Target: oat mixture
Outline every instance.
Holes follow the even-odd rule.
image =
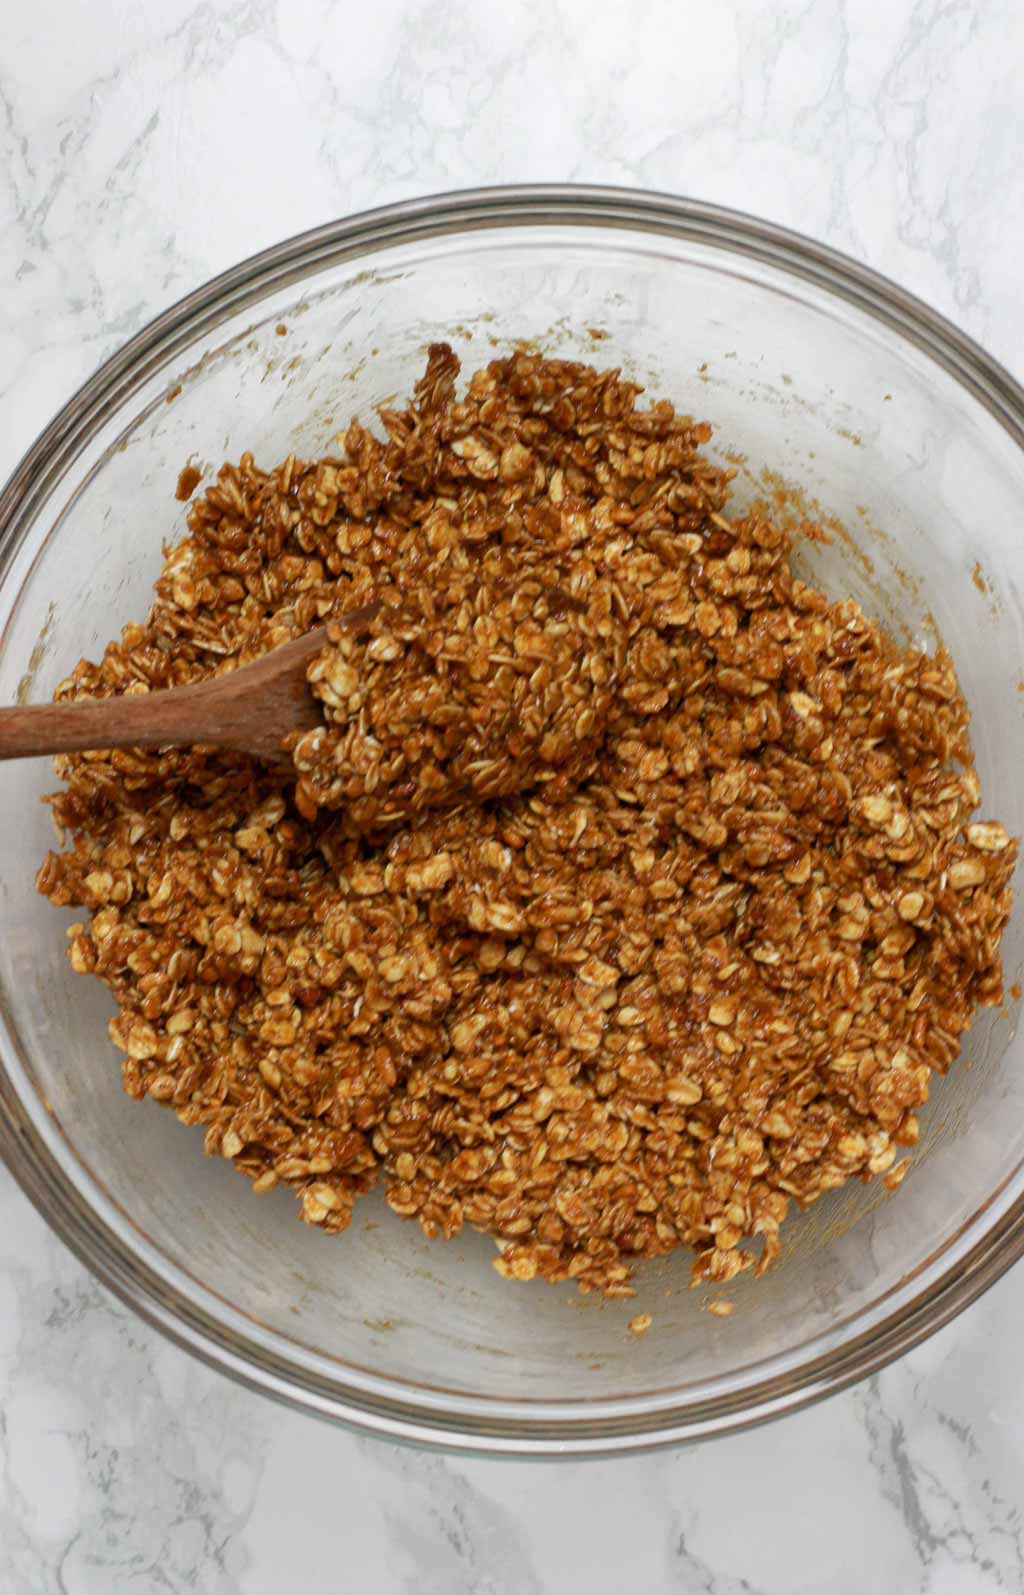
[[[710,433],[611,373],[521,352],[475,373],[460,399],[454,354],[438,345],[408,407],[381,412],[386,442],[353,421],[337,457],[261,470],[247,454],[189,509],[190,535],[167,556],[150,615],[61,685],[58,698],[136,692],[199,680],[371,601],[380,607],[365,636],[334,629],[309,674],[325,715],[279,768],[209,748],[64,756],[53,809],[69,845],[45,860],[37,885],[55,903],[89,911],[69,933],[71,964],[112,988],[126,1090],[167,1104],[262,1191],[291,1184],[306,1221],[337,1232],[378,1179],[395,1211],[448,1238],[469,1223],[499,1239],[498,1272],[628,1296],[635,1260],[688,1246],[695,1279],[721,1282],[775,1258],[785,1213],[856,1176],[898,1184],[933,1074],[950,1068],[976,1005],[1002,1000],[999,950],[1017,847],[998,822],[972,820],[979,803],[963,701],[949,657],[901,650],[850,602],[832,603],[792,574],[788,536],[763,513],[728,514],[729,475],[698,452]]]

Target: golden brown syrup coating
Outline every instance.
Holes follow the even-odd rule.
[[[851,602],[832,603],[792,574],[788,536],[762,512],[728,517],[728,477],[698,452],[711,434],[612,373],[521,352],[475,373],[460,399],[453,353],[438,345],[408,407],[383,413],[384,443],[353,422],[339,458],[260,471],[248,455],[189,509],[190,536],[168,556],[149,618],[73,673],[58,696],[140,691],[204,678],[371,601],[380,607],[366,635],[333,630],[309,674],[325,725],[295,741],[293,772],[208,748],[63,757],[54,812],[70,843],[42,865],[39,890],[90,915],[70,933],[71,964],[111,986],[127,1091],[167,1103],[262,1190],[292,1184],[307,1222],[342,1230],[357,1197],[381,1177],[394,1210],[449,1238],[466,1222],[499,1238],[498,1271],[628,1295],[633,1262],[684,1245],[695,1251],[694,1278],[721,1281],[774,1258],[785,1212],[856,1176],[899,1183],[932,1075],[953,1063],[976,1006],[1002,1000],[999,952],[1017,846],[996,821],[973,822],[979,800],[962,698],[950,658],[900,649]]]

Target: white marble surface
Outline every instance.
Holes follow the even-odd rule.
[[[35,0],[5,7],[0,35],[0,473],[4,473],[75,384],[153,313],[225,265],[292,231],[380,201],[481,182],[562,178],[650,185],[745,207],[828,240],[908,284],[1024,373],[1020,247],[1024,234],[1024,113],[1019,81],[1024,19],[1018,0],[606,0],[512,0],[498,7],[467,0],[153,0]],[[604,1595],[621,1588],[728,1595],[970,1594],[1024,1589],[1024,1406],[1017,1326],[1024,1308],[1024,1271],[1018,1269],[958,1322],[877,1380],[781,1425],[698,1449],[613,1463],[552,1466],[451,1461],[363,1441],[277,1409],[190,1361],[130,1316],[81,1270],[0,1170],[0,1595],[278,1595],[306,1588],[456,1595]]]

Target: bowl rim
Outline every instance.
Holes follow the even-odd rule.
[[[877,1371],[948,1323],[996,1281],[1024,1252],[1024,1176],[1018,1167],[940,1255],[927,1258],[883,1300],[897,1299],[873,1324],[817,1354],[801,1356],[829,1333],[751,1367],[775,1369],[769,1375],[680,1401],[669,1392],[647,1397],[520,1403],[427,1390],[349,1368],[339,1380],[327,1358],[295,1359],[287,1336],[259,1329],[118,1223],[111,1203],[98,1202],[95,1182],[73,1176],[59,1156],[60,1132],[14,1082],[24,1077],[5,1013],[0,1016],[0,1156],[42,1217],[97,1278],[164,1335],[218,1370],[295,1408],[383,1437],[482,1455],[580,1458],[641,1451],[745,1429],[833,1394]],[[427,238],[514,227],[617,227],[707,244],[793,275],[858,309],[916,347],[977,400],[1024,450],[1024,388],[980,346],[916,296],[829,246],[742,212],[669,194],[595,185],[525,184],[439,193],[364,211],[293,236],[221,272],[153,319],[88,377],[31,445],[0,492],[0,574],[9,564],[32,522],[78,452],[143,382],[225,319],[330,265]]]

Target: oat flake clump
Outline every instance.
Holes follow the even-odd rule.
[[[70,845],[44,862],[37,885],[55,903],[87,910],[70,934],[71,964],[112,988],[126,1090],[167,1103],[262,1190],[292,1184],[307,1222],[341,1231],[358,1196],[382,1179],[391,1207],[445,1238],[469,1223],[500,1239],[499,1272],[628,1296],[633,1263],[682,1245],[695,1252],[694,1278],[721,1282],[773,1260],[785,1212],[854,1177],[899,1181],[933,1074],[951,1066],[976,1005],[1001,1001],[999,949],[1017,848],[998,822],[972,820],[979,801],[962,698],[949,657],[900,650],[850,602],[832,603],[792,575],[787,535],[763,514],[728,515],[728,477],[698,452],[710,433],[611,373],[522,353],[475,372],[460,400],[453,352],[437,345],[409,406],[382,412],[385,443],[353,421],[338,457],[262,471],[247,454],[191,507],[189,536],[167,556],[150,615],[61,685],[58,698],[143,691],[204,679],[364,604],[379,606],[365,636],[334,629],[309,671],[325,725],[295,741],[291,770],[207,748],[62,757],[53,809]]]

